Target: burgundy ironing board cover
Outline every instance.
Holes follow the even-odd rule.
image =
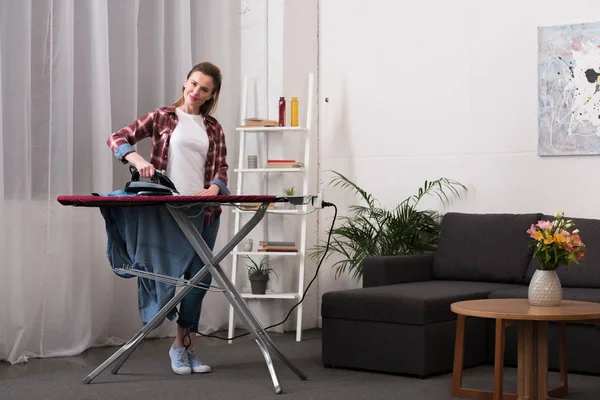
[[[100,196],[84,195],[74,196],[65,195],[57,197],[57,201],[61,204],[67,206],[98,207],[116,207],[145,205],[178,204],[209,203],[213,204],[243,203],[286,202],[287,198],[270,195],[236,195],[202,196],[181,196],[177,195],[167,196]]]

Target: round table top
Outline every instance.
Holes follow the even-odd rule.
[[[530,305],[528,299],[481,299],[477,300],[462,301],[451,304],[451,310],[455,313],[475,317],[515,320],[561,321],[566,321],[589,320],[600,319],[600,303],[568,300],[563,300],[560,306],[554,307],[540,307]]]

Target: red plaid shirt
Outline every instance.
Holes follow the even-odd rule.
[[[166,171],[168,162],[168,148],[171,137],[178,121],[174,105],[154,110],[136,121],[111,135],[107,141],[108,146],[123,163],[127,163],[124,157],[135,150],[131,147],[140,140],[148,137],[152,137],[152,148],[150,163],[158,170]],[[216,119],[209,115],[205,115],[204,120],[209,141],[209,148],[205,168],[204,187],[208,188],[213,180],[219,180],[225,187],[228,182],[227,172],[228,166],[226,159],[227,152],[224,133],[222,127]],[[221,213],[221,207],[207,207],[205,213],[204,224],[205,226],[217,219]]]

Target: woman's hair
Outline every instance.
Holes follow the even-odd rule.
[[[201,62],[194,66],[187,75],[186,80],[190,77],[192,73],[198,71],[212,78],[214,87],[211,98],[205,102],[200,107],[200,114],[205,115],[210,115],[216,109],[218,102],[222,80],[222,75],[220,69],[215,65],[209,62]],[[180,98],[172,105],[176,107],[181,106],[185,102],[183,93],[184,89],[182,87]]]

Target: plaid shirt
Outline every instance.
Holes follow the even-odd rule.
[[[152,148],[150,163],[158,170],[166,171],[168,162],[168,149],[169,143],[178,121],[174,105],[154,110],[136,121],[111,135],[107,141],[108,145],[122,163],[127,163],[124,157],[135,150],[132,146],[140,140],[148,137],[152,137]],[[228,181],[227,173],[228,167],[226,160],[227,151],[223,129],[217,120],[211,116],[205,115],[204,120],[209,141],[209,147],[205,168],[204,187],[207,188],[214,183],[218,184],[221,189],[220,194],[230,194],[223,193]],[[207,207],[205,212],[204,227],[216,220],[221,213],[221,207]]]

